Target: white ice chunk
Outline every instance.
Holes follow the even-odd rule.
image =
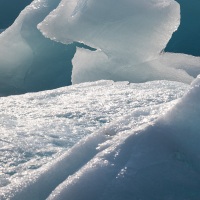
[[[176,59],[176,55],[172,56],[166,56],[161,53],[164,48],[171,37],[172,33],[179,27],[180,15],[179,4],[172,0],[155,0],[151,1],[141,0],[100,0],[87,0],[83,1],[79,0],[74,1],[62,1],[58,7],[38,26],[45,36],[57,41],[68,44],[74,41],[80,41],[92,47],[94,47],[99,50],[95,52],[89,52],[88,50],[78,49],[73,60],[73,67],[72,82],[77,83],[102,79],[123,80],[127,80],[131,82],[141,82],[158,79],[164,79],[180,81],[189,83],[195,78],[184,69],[192,59],[183,59],[187,61],[184,66],[181,59]],[[194,74],[200,73],[199,59],[193,63],[198,72]],[[174,59],[166,60],[170,57]]]

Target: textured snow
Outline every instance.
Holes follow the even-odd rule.
[[[71,173],[75,175],[76,170],[87,163],[96,154],[113,145],[120,144],[132,129],[137,130],[145,127],[154,122],[157,118],[165,113],[188,89],[187,85],[180,83],[164,81],[158,81],[141,84],[128,84],[128,82],[99,81],[101,82],[86,83],[44,92],[0,98],[1,123],[1,138],[0,142],[1,146],[1,168],[0,180],[2,189],[0,191],[1,199],[6,199],[10,196],[14,196],[14,199],[45,199],[57,185],[61,183]],[[56,163],[49,166],[44,164],[55,158],[60,156],[65,150],[69,150],[64,155],[60,157]],[[90,138],[81,140],[86,137]],[[80,141],[76,146],[75,144]],[[73,199],[76,199],[74,195]]]

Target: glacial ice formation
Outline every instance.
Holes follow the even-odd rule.
[[[165,81],[157,81],[138,84],[116,83],[109,81],[104,81],[92,83],[86,83],[59,89],[32,94],[1,98],[2,112],[5,108],[10,108],[12,119],[6,111],[4,118],[8,117],[14,121],[8,121],[7,126],[14,129],[16,125],[19,133],[14,137],[22,135],[25,127],[19,125],[24,124],[29,130],[26,137],[28,141],[16,140],[8,135],[1,142],[4,146],[4,151],[15,152],[20,147],[19,155],[23,155],[29,159],[27,163],[21,163],[25,171],[21,174],[22,178],[16,177],[12,179],[10,184],[4,180],[8,185],[0,188],[0,198],[15,200],[41,200],[45,199],[60,200],[71,199],[76,200],[89,199],[108,200],[112,199],[121,200],[134,200],[138,199],[145,200],[153,199],[157,200],[164,199],[180,200],[187,199],[198,200],[200,196],[199,186],[200,182],[200,176],[199,172],[200,164],[199,156],[200,150],[199,143],[200,139],[199,130],[199,98],[200,78],[197,78],[192,84],[189,92],[188,86],[182,83]],[[72,140],[67,140],[56,147],[54,142],[60,137],[60,142],[66,133],[66,123],[69,119],[69,125],[73,122],[83,123],[83,127],[91,129],[90,123],[93,123],[94,128],[90,134],[81,134],[80,129],[77,129],[79,133],[74,135],[75,131],[67,128]],[[54,161],[44,166],[46,157],[53,148],[69,149],[63,155],[55,154]],[[57,134],[51,134],[54,126],[63,127],[64,131]],[[98,126],[101,118],[108,119],[109,123],[102,126]],[[28,124],[23,122],[24,110],[31,114],[27,116]],[[28,145],[33,146],[35,154],[28,153]],[[35,128],[33,123],[38,123],[37,117],[43,125]],[[34,168],[38,161],[43,165],[40,169]],[[172,101],[183,95],[184,91],[188,91],[179,101]],[[43,142],[50,144],[38,146],[37,141]],[[83,109],[78,113],[74,110],[76,106]],[[65,104],[67,96],[72,99],[70,103]],[[94,101],[98,104],[105,102],[104,106],[95,106]],[[49,106],[54,107],[53,112],[49,114]],[[72,112],[69,114],[65,112],[72,107]],[[17,103],[19,109],[14,109]],[[71,147],[71,142],[77,143]],[[91,109],[88,114],[84,113]],[[26,150],[23,154],[21,149]],[[29,102],[24,104],[23,100]],[[33,143],[28,142],[29,138]],[[86,110],[83,105],[87,105]],[[13,156],[11,160],[13,165]],[[19,141],[23,143],[19,145]]]
[[[72,82],[77,83],[102,79],[111,79],[117,81],[142,82],[159,79],[163,79],[181,81],[186,83],[190,83],[194,77],[190,75],[196,70],[195,78],[199,72],[199,67],[200,59],[190,57],[188,61],[183,55],[176,54],[170,55],[170,60],[167,60],[168,55],[161,53],[164,48],[171,37],[172,33],[176,30],[179,24],[180,16],[179,6],[175,1],[171,0],[164,1],[162,0],[151,1],[141,0],[110,1],[104,0],[100,1],[96,0],[86,0],[82,1],[76,0],[74,1],[61,1],[60,5],[38,26],[45,36],[57,41],[68,44],[74,41],[80,41],[92,47],[95,47],[98,51],[92,52],[82,49],[78,49],[73,60],[73,65]],[[183,69],[190,64],[190,74]],[[190,60],[194,59],[192,66]]]

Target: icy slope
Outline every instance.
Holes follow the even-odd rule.
[[[200,78],[198,77],[193,83],[190,91],[169,111],[155,122],[146,127],[142,127],[125,131],[118,131],[116,136],[104,144],[99,145],[97,149],[101,151],[76,173],[66,179],[63,183],[58,186],[54,192],[50,195],[48,199],[73,199],[77,200],[86,199],[111,200],[109,199],[122,200],[135,200],[139,199],[144,200],[158,200],[162,199],[181,200],[185,199],[196,200],[200,199],[200,192],[199,188],[200,182],[200,160],[199,156],[200,152],[199,141],[200,143],[199,109],[200,91]]]
[[[26,0],[14,1],[4,0],[0,0],[0,29],[5,29],[9,27],[14,21],[24,7],[28,5],[33,1],[31,0]]]
[[[101,82],[88,83],[62,88],[56,90],[10,97],[0,98],[1,126],[1,139],[0,141],[1,149],[0,199],[6,199],[13,196],[13,199],[21,200],[26,199],[44,199],[63,181],[70,175],[76,177],[76,172],[81,168],[88,162],[93,162],[93,156],[95,161],[101,160],[98,153],[103,154],[103,150],[116,145],[122,145],[127,136],[133,133],[133,131],[142,129],[152,123],[174,105],[176,99],[181,97],[188,89],[187,85],[180,83],[164,81],[156,81],[143,84],[128,84],[127,82],[99,81]],[[113,165],[113,170],[112,174],[121,168],[120,160],[119,164]],[[57,161],[50,165],[43,165],[58,156]],[[102,166],[108,167],[109,163],[103,161],[99,161]],[[99,194],[96,190],[102,191],[97,186],[93,193]],[[60,157],[61,152],[68,150],[64,155]],[[87,179],[90,185],[90,174]],[[105,183],[98,180],[99,185]],[[76,194],[78,190],[80,186],[76,186]],[[74,195],[71,199],[77,199]],[[110,174],[106,179],[110,179]],[[90,193],[92,198],[94,194]],[[98,176],[99,173],[94,172]],[[86,172],[84,176],[88,176]],[[97,160],[94,156],[97,155]],[[115,154],[117,158],[117,152]]]

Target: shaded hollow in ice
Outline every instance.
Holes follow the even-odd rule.
[[[123,139],[129,131],[143,128],[150,124],[154,123],[158,116],[162,115],[176,103],[176,99],[181,97],[188,90],[189,86],[185,84],[181,83],[165,81],[157,81],[140,84],[129,84],[127,82],[99,81],[91,83],[84,83],[54,90],[22,95],[11,96],[0,99],[0,108],[1,114],[0,123],[1,127],[0,154],[0,199],[14,199],[19,200],[45,199],[52,191],[56,187],[70,175],[72,175],[94,157],[98,153],[111,144],[120,143],[121,140],[117,141],[114,137]],[[49,161],[58,158],[55,164],[45,166]],[[61,151],[65,154],[60,157]]]
[[[61,86],[71,84],[71,74],[72,69],[71,60],[75,52],[76,46],[73,44],[67,46],[50,40],[44,37],[37,28],[37,24],[43,20],[49,13],[53,9],[59,4],[60,0],[48,1],[50,0],[40,0],[42,1],[35,0],[23,10],[12,26],[0,35],[0,95],[4,95],[31,91],[35,91],[55,88]]]

